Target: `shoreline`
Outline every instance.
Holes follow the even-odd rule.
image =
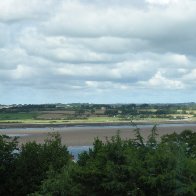
[[[21,128],[57,128],[76,127],[94,127],[117,126],[124,126],[143,125],[149,125],[170,124],[196,124],[196,121],[180,120],[175,120],[169,121],[171,120],[168,120],[164,121],[160,121],[156,122],[150,121],[142,121],[124,122],[126,121],[120,122],[96,122],[88,123],[90,122],[84,123],[86,122],[77,123],[73,122],[73,123],[34,123],[12,123],[14,122],[8,123],[0,123],[0,130],[2,129]]]

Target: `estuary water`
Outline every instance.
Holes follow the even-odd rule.
[[[155,125],[151,124],[145,124],[134,126],[130,124],[130,125],[118,125],[113,126],[113,125],[108,126],[100,125],[101,126],[95,125],[86,125],[74,126],[54,127],[43,127],[19,128],[0,128],[0,134],[4,134],[9,136],[12,137],[27,137],[32,135],[33,134],[41,134],[53,132],[66,133],[70,132],[74,134],[75,133],[82,133],[82,131],[88,131],[88,132],[92,130],[93,131],[97,129],[102,130],[102,131],[105,130],[105,131],[109,130],[118,130],[129,129],[140,128],[141,130],[145,128],[151,128]],[[192,129],[195,128],[196,128],[196,123],[171,123],[169,124],[157,124],[157,128],[169,128],[180,127],[186,129],[187,127]]]
[[[88,152],[91,147],[92,149],[92,146],[69,146],[68,149],[69,153],[74,157],[74,160],[78,160],[78,155],[83,152]]]
[[[22,128],[0,128],[0,134],[3,132],[7,133],[5,132],[24,131],[25,133],[17,136],[26,136],[26,133],[28,133],[34,132],[32,133],[49,132],[54,132],[59,131],[63,132],[70,131],[89,130],[97,128],[102,129],[115,129],[136,128],[136,127],[141,129],[144,128],[151,128],[155,125],[153,124],[144,124],[135,126],[130,124],[130,125],[108,125],[86,125],[69,126],[57,127],[40,127]],[[196,127],[196,123],[168,123],[166,124],[157,124],[158,129],[159,128],[164,127],[166,128],[171,127]]]

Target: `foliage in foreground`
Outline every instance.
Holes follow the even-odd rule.
[[[175,134],[164,136],[159,144],[156,140],[156,127],[153,127],[152,133],[149,137],[147,142],[144,141],[139,132],[139,130],[136,130],[136,139],[122,140],[119,135],[114,136],[113,138],[105,143],[98,139],[95,140],[93,147],[88,153],[82,153],[80,156],[77,164],[71,163],[65,166],[60,173],[52,172],[48,174],[48,179],[44,180],[38,192],[33,195],[106,195],[110,196],[119,195],[149,195],[153,196],[162,195],[190,195],[196,195],[196,161],[195,157],[196,133],[189,131],[185,131],[178,135]]]
[[[196,133],[188,130],[184,131],[180,134],[175,133],[163,136],[158,143],[156,139],[156,127],[154,127],[147,141],[145,141],[140,134],[139,129],[136,129],[136,135],[135,139],[122,140],[119,134],[104,142],[96,138],[93,147],[90,151],[80,154],[79,159],[77,163],[70,161],[70,155],[68,154],[66,146],[62,145],[59,135],[54,135],[49,137],[44,144],[38,144],[33,141],[23,145],[19,150],[17,140],[11,140],[5,136],[0,136],[0,195],[26,195],[28,194],[36,196],[45,195],[51,196],[78,195],[113,195],[154,195],[183,195],[187,196],[196,195]]]
[[[47,140],[46,139],[44,144],[38,144],[35,142],[29,142],[22,145],[19,149],[18,144],[16,139],[12,139],[6,136],[0,136],[0,195],[6,196],[7,195],[22,196],[34,192],[40,187],[41,181],[45,179],[49,170],[53,170],[54,172],[58,173],[65,164],[70,160],[70,156],[67,150],[66,146],[62,145],[60,136],[57,134],[50,134]]]

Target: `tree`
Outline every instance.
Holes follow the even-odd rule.
[[[0,135],[0,195],[10,195],[10,194],[12,187],[11,188],[13,172],[15,171],[15,165],[17,157],[18,157],[17,138],[13,138],[13,139],[5,135]]]
[[[59,134],[50,134],[48,138],[46,139],[44,144],[38,144],[35,142],[29,142],[22,145],[16,164],[16,168],[14,174],[15,185],[14,183],[13,186],[14,188],[15,186],[14,195],[26,195],[29,193],[35,192],[38,188],[42,180],[43,180],[47,177],[47,173],[50,169],[57,173],[70,161],[70,156],[67,150],[67,147],[61,144],[61,140]]]
[[[194,158],[196,158],[196,132],[194,132],[190,130],[185,130],[179,134],[176,134],[175,132],[172,134],[166,135],[162,137],[162,142],[164,143],[173,142],[179,145],[180,146],[181,144],[185,144],[186,148],[186,150],[185,150],[188,156],[190,156]]]

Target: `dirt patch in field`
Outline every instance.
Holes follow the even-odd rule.
[[[54,114],[47,113],[49,114],[41,114],[36,117],[36,119],[41,120],[55,120],[64,119],[65,118],[65,114],[55,113],[57,114],[53,113]]]

